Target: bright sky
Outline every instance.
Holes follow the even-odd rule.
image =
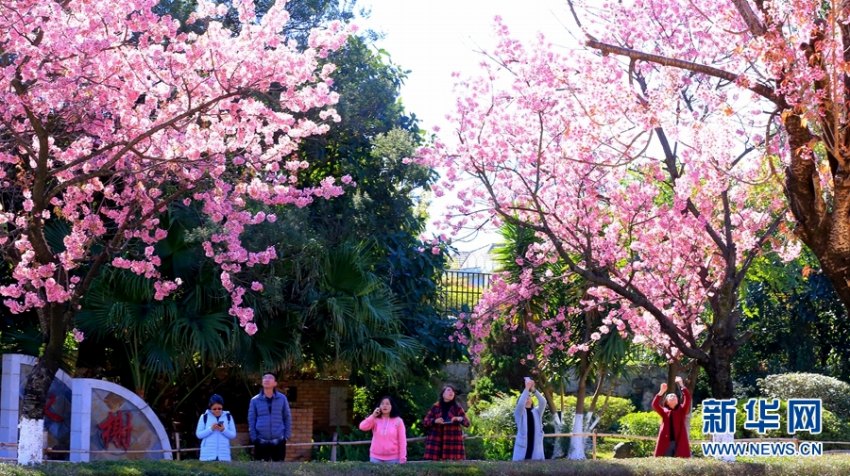
[[[565,0],[359,0],[356,6],[371,9],[371,17],[360,22],[363,26],[385,34],[384,39],[377,44],[390,53],[392,61],[411,72],[402,90],[402,98],[407,110],[415,113],[420,118],[420,126],[430,132],[434,125],[442,125],[443,118],[454,107],[452,72],[458,72],[463,76],[476,74],[479,63],[484,59],[476,50],[491,49],[495,45],[494,16],[500,15],[515,38],[525,41],[532,41],[539,32],[543,32],[552,43],[568,48],[576,43],[566,31],[571,22],[570,14]],[[455,242],[455,246],[462,250],[475,249],[492,241],[494,236],[481,236],[469,243]],[[437,202],[430,207],[431,216],[435,217],[445,205]]]
[[[426,129],[438,123],[453,105],[452,88],[454,81],[450,74],[455,71],[468,74],[475,73],[483,57],[474,51],[484,48],[489,49],[496,43],[493,28],[495,16],[500,14],[514,36],[523,40],[532,40],[540,30],[554,43],[566,44],[571,41],[565,27],[571,23],[566,0],[361,0],[356,4],[371,9],[371,17],[365,21],[365,25],[386,35],[379,45],[389,52],[394,63],[412,71],[401,93],[406,107],[418,115]]]

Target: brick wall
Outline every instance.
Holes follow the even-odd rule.
[[[309,443],[313,441],[313,410],[310,408],[292,408],[291,411],[293,432],[289,443]],[[308,446],[301,447],[291,446],[287,446],[286,461],[310,461],[312,447]]]
[[[336,430],[337,424],[343,423],[339,426],[350,426],[350,412],[351,404],[349,387],[347,380],[294,380],[285,382],[292,409],[310,409],[312,413],[312,430],[322,432],[329,435]],[[331,398],[332,393],[338,394],[344,392],[344,402],[337,402],[332,405]],[[331,411],[332,406],[337,406],[341,414],[336,417],[336,421],[332,418]],[[338,390],[332,391],[332,387]]]
[[[311,443],[313,440],[313,411],[309,408],[291,408],[292,428],[293,426],[292,437],[288,443]],[[308,446],[302,447],[298,447],[287,445],[286,461],[310,461],[312,447]],[[248,424],[236,424],[237,432],[237,436],[231,442],[231,446],[236,446],[249,445],[249,436]],[[246,452],[250,454],[252,450],[248,449]],[[236,453],[232,452],[234,458]]]

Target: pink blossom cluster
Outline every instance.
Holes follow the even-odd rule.
[[[594,308],[605,312],[603,323],[589,341],[565,349],[569,352],[585,350],[607,332],[633,333],[637,342],[649,345],[671,359],[680,354],[683,346],[696,348],[703,337],[712,297],[724,291],[747,261],[772,245],[791,258],[798,245],[769,237],[771,229],[786,219],[780,181],[769,174],[770,160],[765,143],[742,131],[767,127],[758,102],[750,104],[751,94],[732,97],[723,90],[704,86],[682,73],[649,72],[650,66],[640,66],[646,84],[641,85],[617,59],[586,50],[562,54],[542,37],[530,48],[513,39],[504,23],[497,19],[498,46],[487,54],[491,61],[482,64],[480,75],[459,82],[455,113],[450,116],[453,133],[420,150],[417,162],[447,170],[438,190],[457,199],[441,223],[455,231],[487,221],[523,223],[535,229],[541,241],[517,263],[527,269],[517,283],[498,279],[465,324],[473,335],[472,353],[479,352],[480,338],[487,335],[494,319],[506,319],[516,330],[516,308],[541,292],[540,283],[530,278],[532,270],[558,261],[571,263],[566,280],[579,275],[593,286],[579,308],[553,310],[553,316],[523,323],[547,355],[562,350],[570,334],[569,316]],[[693,4],[692,2],[628,2],[642,5],[659,27],[681,26],[681,19],[661,5]],[[693,41],[692,34],[709,43],[698,28],[673,29],[671,43]],[[613,20],[629,21],[624,8],[608,1]],[[626,42],[643,42],[645,32],[630,30]],[[727,121],[730,108],[745,116],[741,121]],[[738,158],[748,148],[754,158]],[[731,30],[741,25],[720,22]]]
[[[484,292],[473,313],[461,316],[455,335],[456,340],[467,347],[476,364],[485,350],[486,339],[490,334],[494,324],[498,322],[503,330],[507,330],[512,336],[513,343],[517,341],[516,335],[521,334],[531,336],[534,346],[534,350],[539,349],[539,357],[545,361],[564,353],[571,355],[580,350],[587,350],[587,344],[570,344],[573,332],[569,313],[577,311],[560,307],[552,309],[544,305],[539,315],[528,313],[530,301],[547,294],[542,283],[535,279],[533,267],[526,267],[515,280],[507,273],[498,273],[492,277],[490,289]],[[534,351],[523,359],[523,364],[536,358]],[[544,275],[545,280],[553,278]]]
[[[233,302],[231,312],[250,335],[256,331],[252,310],[241,305],[248,284],[240,281],[241,270],[276,259],[274,249],[251,251],[242,246],[242,237],[252,225],[276,220],[275,215],[251,210],[276,205],[306,206],[317,198],[327,199],[340,195],[352,179],[328,177],[312,188],[300,188],[298,174],[310,165],[294,155],[301,139],[326,132],[331,122],[340,120],[333,107],[339,96],[331,90],[333,66],[322,59],[345,42],[352,29],[337,22],[310,34],[309,48],[302,50],[280,35],[289,16],[280,0],[259,20],[251,0],[233,1],[243,27],[236,34],[218,22],[222,6],[208,0],[201,0],[188,22],[205,22],[205,33],[181,32],[175,19],[154,14],[155,0],[60,2],[22,0],[0,3],[0,39],[5,60],[0,72],[0,125],[6,138],[0,144],[0,180],[4,189],[14,191],[21,198],[9,208],[0,210],[0,246],[12,260],[14,281],[0,287],[5,306],[17,313],[53,302],[79,301],[84,290],[75,287],[103,251],[110,264],[156,280],[156,299],[165,299],[180,283],[160,279],[154,245],[168,235],[157,219],[170,203],[181,201],[202,211],[217,228],[203,248],[220,266]],[[62,219],[70,228],[60,252],[45,246],[44,229],[50,219]],[[309,111],[319,111],[320,123],[305,117]]]
[[[424,235],[420,235],[419,239],[422,244],[415,249],[420,253],[428,252],[434,255],[439,255],[443,253],[445,248],[449,246],[449,242],[445,234],[441,234],[437,236],[428,237]]]
[[[850,59],[846,54],[850,11],[843,2],[828,0],[703,1],[697,4],[691,0],[640,0],[632,2],[598,2],[594,0],[577,0],[572,3],[578,14],[587,20],[581,24],[586,37],[633,50],[698,65],[702,65],[729,73],[732,85],[716,79],[706,82],[715,85],[698,93],[701,101],[714,96],[717,100],[705,102],[711,112],[721,112],[728,117],[730,132],[752,138],[754,143],[765,142],[765,149],[786,164],[791,154],[807,154],[820,165],[815,172],[824,193],[830,195],[834,187],[826,155],[813,153],[819,141],[803,145],[804,150],[790,151],[787,132],[780,126],[786,115],[799,115],[804,124],[837,124],[846,122],[843,97]],[[661,67],[646,60],[633,66],[648,77],[665,78],[669,89],[706,80],[706,75],[694,74],[689,68]],[[648,108],[664,102],[650,101]]]

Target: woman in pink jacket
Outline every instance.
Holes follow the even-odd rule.
[[[407,463],[406,433],[404,423],[399,416],[399,412],[391,397],[386,396],[381,399],[380,404],[359,426],[360,430],[365,431],[371,430],[373,434],[370,450],[370,461],[374,463]]]

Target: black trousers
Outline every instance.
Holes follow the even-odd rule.
[[[284,461],[286,454],[286,440],[281,440],[277,445],[267,444],[256,442],[254,445],[254,460],[261,461]]]

